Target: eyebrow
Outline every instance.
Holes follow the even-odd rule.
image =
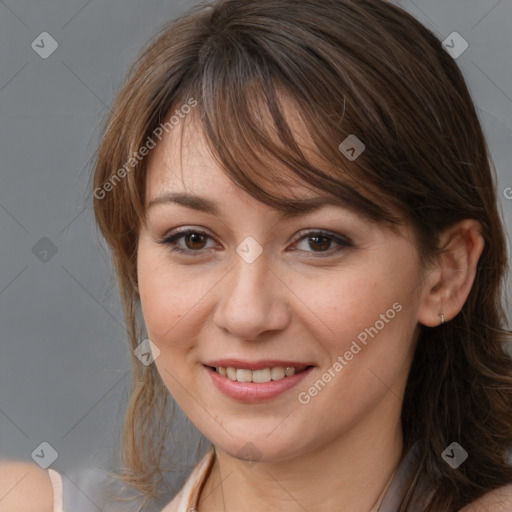
[[[331,205],[348,209],[360,215],[361,211],[348,201],[341,198],[326,196],[315,197],[295,200],[291,199],[286,200],[286,204],[276,209],[280,218],[285,219],[303,216],[319,210],[325,206]],[[218,203],[207,198],[192,194],[186,193],[166,193],[151,200],[148,205],[148,210],[155,206],[165,204],[178,204],[185,207],[217,216],[221,216],[221,210]]]

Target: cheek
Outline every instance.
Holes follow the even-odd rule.
[[[192,276],[170,264],[167,252],[160,247],[155,248],[151,241],[139,241],[138,256],[138,282],[143,316],[149,339],[159,348],[160,354],[155,363],[168,390],[180,404],[187,404],[189,399],[188,394],[184,392],[182,383],[188,381],[189,375],[188,355],[193,355],[195,345],[202,322],[198,317],[201,311],[201,301],[211,286],[207,286],[206,279]]]
[[[311,326],[317,318],[318,334],[325,336],[332,348],[342,347],[377,323],[378,332],[383,332],[391,327],[404,322],[404,318],[414,315],[415,290],[418,280],[418,270],[413,260],[403,260],[393,266],[386,258],[379,266],[374,259],[371,266],[362,264],[346,266],[335,273],[329,273],[310,280],[296,280],[291,287],[296,295],[303,298],[305,304],[310,311]]]
[[[153,269],[148,275],[141,274],[139,286],[143,316],[150,339],[161,343],[173,330],[180,322],[185,315],[190,303],[194,301],[194,294],[183,288],[180,284],[175,281],[168,282],[163,274],[159,273],[157,269]]]
[[[419,301],[418,289],[419,267],[414,254],[405,253],[400,259],[389,254],[382,258],[368,257],[369,265],[362,261],[344,267],[334,274],[315,280],[293,284],[297,294],[306,298],[305,302],[310,311],[310,335],[317,341],[318,347],[324,355],[323,364],[330,366],[341,357],[343,370],[335,373],[344,377],[335,379],[343,387],[353,388],[364,382],[366,386],[376,379],[370,369],[387,382],[393,380],[403,369],[410,356],[410,350],[413,345]]]
[[[392,293],[368,300],[367,291],[376,291],[373,286],[366,288],[362,286],[357,294],[353,294],[349,300],[344,300],[339,308],[327,308],[330,314],[323,316],[325,323],[329,322],[329,336],[313,333],[317,344],[317,353],[323,353],[322,366],[297,389],[296,400],[301,411],[314,418],[323,418],[325,436],[336,435],[341,430],[347,429],[361,421],[382,403],[384,408],[390,407],[394,415],[398,413],[412,355],[414,324],[413,317],[414,309],[405,303],[405,296]]]
[[[139,242],[137,266],[138,270],[138,283],[144,320],[150,339],[154,340],[159,346],[162,340],[183,317],[188,306],[194,299],[193,287],[185,285],[179,274],[170,272],[169,266],[165,261],[165,249],[153,247],[151,242],[142,236]]]
[[[138,282],[141,301],[142,311],[149,338],[157,344],[161,351],[179,351],[192,344],[203,323],[202,318],[209,293],[214,287],[219,278],[218,273],[195,269],[191,266],[187,267],[173,265],[165,249],[161,247],[154,247],[154,242],[141,237],[138,250]]]

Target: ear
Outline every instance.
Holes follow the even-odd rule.
[[[440,253],[436,258],[433,268],[429,271],[424,283],[419,311],[418,321],[426,326],[433,327],[440,325],[443,317],[446,322],[454,318],[461,310],[468,297],[476,276],[477,266],[485,244],[481,231],[482,227],[478,221],[471,219],[466,219],[455,224],[446,229],[440,236]]]

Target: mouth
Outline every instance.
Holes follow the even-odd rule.
[[[311,366],[300,365],[302,366],[288,366],[276,366],[253,370],[245,368],[235,368],[230,366],[226,367],[219,366],[210,368],[220,375],[234,381],[245,383],[267,383],[273,381],[278,381],[299,374],[309,368]]]
[[[271,400],[296,385],[315,368],[315,365],[290,361],[273,361],[245,362],[237,360],[224,360],[207,363],[203,365],[208,372],[214,384],[219,391],[230,398],[247,403],[251,403]]]

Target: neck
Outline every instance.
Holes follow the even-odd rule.
[[[302,512],[307,509],[322,512],[342,509],[346,512],[376,512],[393,478],[402,456],[403,443],[399,417],[393,424],[377,422],[373,416],[364,421],[337,438],[320,446],[315,446],[290,459],[273,462],[258,462],[251,465],[232,456],[216,447],[216,459],[200,497],[198,506],[199,512],[260,512],[285,508],[289,512]],[[382,419],[382,411],[374,411]]]

